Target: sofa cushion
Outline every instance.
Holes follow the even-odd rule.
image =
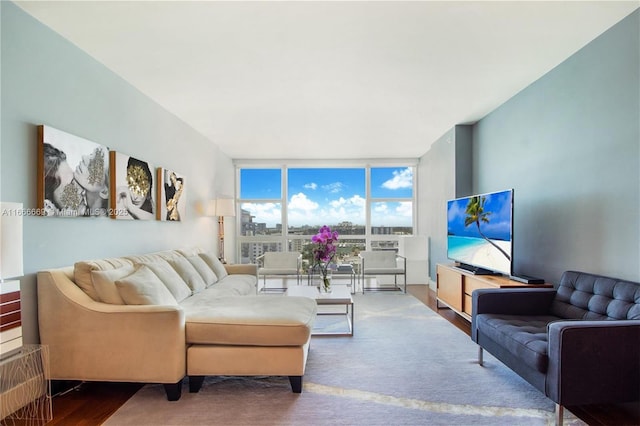
[[[231,292],[232,295],[238,295],[242,296],[256,293],[256,277],[252,275],[238,274],[230,274],[210,288],[227,289]]]
[[[228,273],[221,261],[212,253],[199,253],[199,255],[210,267],[214,272],[219,280],[221,280],[228,275]]]
[[[618,279],[573,271],[566,271],[562,276],[557,289],[557,294],[552,305],[551,314],[567,319],[602,320],[640,319],[640,287],[636,283]]]
[[[101,301],[105,303],[122,305],[125,304],[121,296],[115,283],[115,281],[129,275],[135,271],[134,265],[126,265],[119,268],[106,270],[102,271],[98,270],[91,271],[91,275],[94,287]]]
[[[180,302],[188,297],[192,295],[192,290],[171,265],[165,259],[159,259],[154,262],[144,262],[140,264],[148,267],[159,278],[174,297],[176,301]]]
[[[183,248],[175,250],[178,253],[185,257],[195,256],[203,252],[203,250],[197,247],[190,247],[188,248]]]
[[[126,256],[126,258],[130,260],[134,263],[139,263],[156,262],[160,260],[164,260],[167,261],[172,259],[184,257],[176,250],[166,250],[162,251],[144,254]]]
[[[554,316],[533,316],[490,314],[478,314],[476,318],[477,326],[486,336],[523,361],[523,363],[542,373],[546,373],[548,365],[548,346],[547,323],[562,319]]]
[[[153,273],[151,269],[144,265],[139,265],[133,273],[116,281],[116,285],[124,302],[129,305],[177,305],[176,300],[160,279]]]
[[[182,304],[186,320],[186,343],[191,344],[204,344],[274,346],[300,346],[308,341],[315,318],[317,307],[315,300],[302,297],[270,297],[266,296],[224,297],[204,297],[200,296],[196,303]]]
[[[212,285],[218,282],[218,278],[210,266],[198,255],[195,255],[186,257],[186,258],[192,265],[201,276],[203,279],[207,287]]]
[[[181,256],[174,259],[167,260],[168,262],[176,271],[178,273],[191,289],[193,293],[197,293],[207,287],[204,281],[201,276],[189,261]]]
[[[94,287],[91,275],[91,271],[96,270],[105,270],[114,269],[134,263],[125,258],[106,258],[104,259],[76,262],[74,266],[74,281],[81,289],[95,301],[101,301]]]
[[[248,275],[233,274],[200,292],[180,302],[181,306],[186,307],[201,304],[215,304],[220,303],[215,300],[223,297],[255,295],[255,277]]]
[[[180,303],[181,306],[186,307],[200,304],[202,299],[206,300],[210,303],[216,304],[218,303],[216,299],[234,296],[238,296],[237,292],[232,288],[225,286],[217,285],[209,287],[202,291],[186,299]]]

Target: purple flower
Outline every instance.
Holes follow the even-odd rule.
[[[337,248],[333,243],[338,240],[339,235],[336,231],[332,231],[329,226],[324,225],[319,229],[318,233],[311,238],[312,243],[317,245],[313,250],[314,266],[318,265],[322,274],[323,278],[326,278],[328,265],[334,258],[337,252]]]

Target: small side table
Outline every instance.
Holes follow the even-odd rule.
[[[4,425],[22,424],[35,425],[43,425],[52,420],[52,405],[49,375],[49,356],[48,345],[23,345],[20,349],[0,361],[0,423]]]

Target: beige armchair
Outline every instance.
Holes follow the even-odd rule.
[[[359,253],[360,261],[360,276],[362,284],[362,291],[369,290],[400,290],[406,292],[406,258],[397,254],[393,251],[364,251]],[[365,287],[365,276],[369,276],[390,275],[394,275],[394,286]],[[404,290],[398,286],[397,279],[398,274],[404,276]]]
[[[296,276],[296,284],[300,285],[301,281],[302,259],[302,254],[295,252],[268,252],[256,258],[258,265],[258,277],[263,276],[263,286],[262,291],[273,290],[283,290],[287,287],[275,287],[267,288],[266,281],[267,276]]]

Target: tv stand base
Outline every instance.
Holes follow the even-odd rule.
[[[462,263],[460,263],[455,266],[458,268],[464,270],[473,274],[474,275],[489,275],[498,276],[503,274],[500,274],[500,273],[486,269]]]

